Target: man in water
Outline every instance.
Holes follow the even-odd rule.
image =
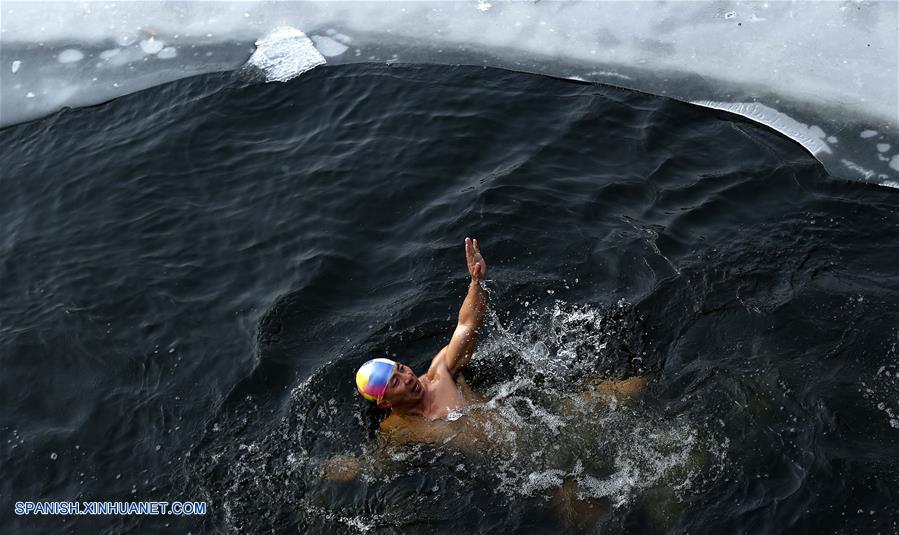
[[[458,322],[449,343],[434,356],[426,373],[418,377],[407,365],[383,358],[369,360],[360,367],[356,375],[357,389],[362,396],[390,412],[380,423],[380,441],[395,445],[413,443],[437,443],[463,450],[476,451],[489,439],[483,432],[484,426],[468,418],[446,418],[452,411],[459,411],[468,405],[485,401],[471,391],[461,374],[462,369],[469,363],[477,346],[478,332],[483,323],[486,309],[486,291],[481,284],[488,270],[476,239],[465,238],[466,263],[470,278],[468,292],[459,312]],[[624,400],[638,396],[645,385],[645,380],[639,376],[620,381],[606,380],[593,381],[588,389],[581,393],[581,400],[596,402],[608,400],[612,396]],[[322,474],[329,479],[347,480],[355,477],[358,471],[358,461],[353,457],[338,456],[326,462]]]
[[[401,424],[395,420],[402,419],[409,421],[417,417],[429,421],[443,419],[452,411],[461,408],[465,403],[461,386],[467,390],[459,372],[469,363],[477,345],[478,332],[483,323],[486,307],[486,292],[481,283],[487,272],[487,265],[479,250],[478,241],[465,237],[465,249],[467,268],[471,278],[467,294],[459,313],[458,321],[449,343],[439,351],[433,359],[427,372],[419,377],[406,365],[387,359],[373,359],[362,365],[356,375],[357,388],[362,395],[384,409],[388,409],[392,412],[381,426],[390,428]],[[386,422],[392,418],[394,422]]]
[[[481,284],[488,270],[476,239],[465,238],[466,263],[470,278],[468,292],[459,312],[458,322],[450,340],[434,357],[426,373],[418,377],[407,365],[383,358],[370,359],[360,367],[356,375],[357,389],[362,396],[390,412],[380,423],[379,443],[386,444],[430,443],[474,453],[484,450],[495,438],[490,437],[488,431],[497,425],[491,425],[489,414],[480,413],[448,418],[453,412],[458,413],[467,406],[485,401],[471,391],[460,372],[470,361],[477,345],[479,330],[483,323],[486,310],[486,291]],[[605,508],[595,499],[579,499],[573,480],[567,479],[562,485],[551,492],[553,504],[563,518],[578,529],[592,526]],[[623,380],[593,380],[577,399],[591,404],[602,403],[613,397],[623,401],[640,396],[646,382],[641,376]],[[352,456],[340,455],[329,459],[322,465],[322,474],[326,479],[346,481],[357,477],[360,461]]]

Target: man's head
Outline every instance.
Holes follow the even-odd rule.
[[[409,367],[389,359],[377,358],[368,361],[361,366],[356,374],[356,382],[358,391],[367,399],[376,403],[379,408],[397,408],[402,409],[419,403],[424,395],[424,387]]]

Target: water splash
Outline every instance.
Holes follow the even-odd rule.
[[[899,343],[894,342],[887,353],[888,359],[886,363],[880,366],[870,379],[862,382],[860,390],[863,397],[868,400],[878,411],[882,413],[885,421],[891,428],[899,430]]]
[[[334,384],[347,376],[349,363],[333,362],[292,390],[289,413],[276,428],[249,441],[236,425],[219,426],[234,433],[211,433],[222,438],[198,449],[205,490],[225,502],[225,525],[234,532],[256,531],[283,521],[268,509],[271,502],[288,504],[302,527],[364,531],[390,526],[400,527],[447,495],[470,497],[488,487],[498,508],[523,500],[544,501],[549,518],[553,516],[551,498],[572,487],[578,500],[604,500],[616,509],[633,506],[646,491],[665,487],[679,500],[688,496],[697,478],[716,477],[724,465],[728,443],[685,416],[664,416],[646,404],[620,395],[602,395],[598,385],[604,369],[620,374],[633,365],[628,339],[635,327],[632,307],[623,301],[611,306],[572,305],[557,301],[542,309],[533,306],[518,324],[504,323],[492,312],[489,330],[469,367],[470,384],[481,398],[449,416],[445,425],[454,431],[432,444],[399,445],[387,443],[375,429],[370,407],[358,399],[350,388],[335,391]],[[344,491],[338,504],[321,477],[322,465],[340,454],[352,459],[358,472],[352,492]],[[384,494],[387,488],[402,489],[409,485],[426,486],[427,494],[395,504]],[[245,425],[259,416],[252,400],[237,423]],[[373,499],[378,510],[369,510]]]

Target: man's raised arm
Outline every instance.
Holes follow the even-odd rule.
[[[433,360],[427,375],[433,376],[442,362],[454,377],[467,365],[476,348],[478,332],[483,322],[486,309],[486,292],[481,286],[480,281],[486,276],[487,266],[480,252],[477,240],[466,238],[465,242],[466,260],[469,273],[471,277],[468,292],[460,310],[458,322],[448,345],[441,350]]]

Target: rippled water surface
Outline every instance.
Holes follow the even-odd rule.
[[[22,532],[619,533],[892,533],[899,523],[899,348],[899,199],[895,190],[832,179],[799,146],[763,128],[727,115],[629,91],[495,70],[359,65],[317,70],[289,83],[260,85],[233,74],[193,78],[0,131],[0,332],[1,532]],[[480,399],[450,421],[480,437],[473,447],[442,444],[388,446],[377,431],[378,414],[354,393],[353,370],[367,358],[386,354],[422,371],[447,340],[467,285],[462,238],[477,236],[490,266],[490,311],[478,352],[465,375]],[[16,517],[12,501],[21,500],[207,500],[207,517]],[[645,376],[647,391],[636,403],[584,396],[598,377]],[[339,454],[362,459],[361,475],[348,483],[321,479],[321,464]]]

